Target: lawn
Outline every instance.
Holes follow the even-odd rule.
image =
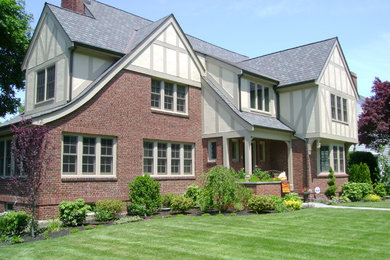
[[[340,204],[337,204],[337,206],[339,205],[343,206],[352,207],[362,207],[379,208],[390,208],[390,200],[384,200],[380,202],[356,202]]]
[[[8,246],[0,247],[0,259],[7,259],[390,259],[389,245],[390,241],[390,212],[345,209],[311,208],[290,213],[241,216],[224,216],[180,217],[153,220],[110,226],[99,229],[83,231],[59,238]]]

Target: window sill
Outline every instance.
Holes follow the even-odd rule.
[[[62,176],[61,179],[62,182],[117,182],[117,177],[115,176],[68,176]]]
[[[350,124],[347,122],[341,121],[333,119],[332,118],[332,122],[337,123],[343,124],[348,126]]]
[[[197,178],[193,175],[189,176],[171,176],[173,175],[169,176],[155,176],[151,175],[150,177],[151,177],[156,180],[160,181],[183,180],[194,180]]]
[[[54,98],[51,98],[46,100],[40,101],[35,103],[35,107],[45,106],[44,105],[55,103],[54,102]]]
[[[187,118],[189,118],[188,114],[184,113],[182,113],[171,111],[164,110],[153,108],[151,108],[152,113],[168,115],[180,117]]]
[[[336,173],[333,175],[337,178],[345,178],[349,176],[348,174],[344,173]],[[328,178],[329,174],[329,172],[322,172],[318,174],[317,177],[320,178]]]
[[[260,110],[255,109],[251,108],[250,107],[250,112],[254,112],[253,113],[264,115],[267,116],[272,116],[271,112]]]

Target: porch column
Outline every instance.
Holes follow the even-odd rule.
[[[228,140],[226,136],[223,136],[223,165],[228,168],[230,168],[229,153],[229,145]]]
[[[293,158],[292,146],[292,142],[290,141],[285,141],[285,142],[287,146],[288,164],[288,180],[290,184],[290,189],[293,190],[294,190],[293,179],[293,163],[292,156]]]
[[[252,174],[252,138],[250,135],[246,135],[248,136],[245,136],[245,143],[244,147],[245,159],[245,171],[250,174]]]

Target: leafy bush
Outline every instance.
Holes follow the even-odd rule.
[[[237,182],[237,177],[235,171],[222,166],[215,166],[206,173],[203,174],[203,185],[201,188],[199,203],[202,211],[213,208],[217,208],[220,212],[227,209],[229,205],[231,205],[238,201],[237,191],[240,185]]]
[[[369,194],[373,193],[372,187],[370,184],[366,183],[359,183],[347,182],[342,185],[342,196],[346,196],[347,197],[352,201],[358,201],[362,200],[362,198]]]
[[[245,207],[244,206],[242,202],[237,202],[233,204],[233,207],[235,211],[240,211],[244,210]]]
[[[284,203],[288,209],[293,210],[300,210],[302,207],[302,201],[300,200],[284,200]]]
[[[348,168],[352,168],[350,167],[355,164],[366,163],[369,167],[371,183],[375,183],[379,181],[380,179],[380,173],[378,165],[378,159],[370,152],[364,152],[358,151],[356,152],[350,152],[348,155],[348,161],[347,159],[348,164]],[[349,173],[350,175],[350,170]]]
[[[46,234],[54,232],[59,231],[62,229],[60,221],[56,219],[52,219],[54,220],[49,221],[48,225],[45,231]]]
[[[381,201],[381,197],[375,194],[370,194],[366,195],[363,199],[365,202],[379,202]]]
[[[194,201],[190,198],[189,198],[182,196],[178,196],[174,198],[171,203],[171,210],[176,211],[178,211],[183,213],[190,209],[194,206]]]
[[[171,207],[171,203],[173,199],[181,195],[171,193],[168,193],[161,195],[161,205],[164,207],[170,208]]]
[[[146,208],[146,206],[137,204],[130,204],[128,205],[127,206],[127,210],[129,215],[134,215],[138,216],[143,217],[149,216],[153,214],[153,211]]]
[[[79,229],[75,228],[76,229],[72,229],[68,232],[72,233],[76,233],[80,231]]]
[[[237,178],[240,179],[244,179],[245,180],[247,174],[244,169],[241,169],[237,171]]]
[[[102,200],[95,203],[95,219],[98,221],[109,221],[114,219],[116,215],[116,214],[121,213],[124,207],[124,203],[120,200]]]
[[[353,164],[349,169],[349,182],[362,183],[370,183],[371,185],[370,170],[366,163],[361,163],[359,164]]]
[[[196,205],[198,202],[200,192],[200,188],[197,185],[193,184],[189,186],[188,185],[186,193],[184,195],[185,197],[190,198],[191,198]]]
[[[297,195],[299,194],[293,193],[288,193],[284,195],[284,200],[292,200],[301,201],[301,198]]]
[[[282,213],[280,212],[285,212],[287,210],[287,206],[286,205],[283,201],[284,201],[282,197],[270,195],[269,197],[274,201],[275,205],[274,210],[277,210],[275,211]]]
[[[339,198],[339,202],[342,203],[350,203],[351,201],[348,197],[344,196],[340,196]]]
[[[331,199],[336,196],[337,185],[335,184],[336,178],[334,176],[334,172],[332,168],[330,166],[329,172],[329,176],[328,174],[329,181],[328,179],[327,183],[329,187],[325,190],[325,195],[330,199]]]
[[[275,207],[275,203],[272,198],[262,195],[255,195],[253,194],[248,202],[248,208],[253,211],[257,213],[259,213],[265,210],[273,210]]]
[[[12,211],[3,216],[0,216],[0,235],[4,235],[9,236],[18,235],[22,234],[27,227],[30,222],[32,216],[23,211],[15,212],[16,211]]]
[[[24,241],[24,239],[19,236],[21,235],[13,235],[11,238],[11,243],[14,244],[19,243],[23,243]]]
[[[385,189],[388,197],[389,195],[390,197],[390,184],[386,184],[388,185],[385,185]]]
[[[75,226],[80,225],[85,221],[86,217],[86,213],[90,211],[90,206],[86,204],[84,200],[82,199],[78,199],[74,202],[70,201],[62,201],[59,205],[59,217],[63,224],[63,225],[68,226]]]
[[[257,176],[253,175],[251,175],[248,180],[250,182],[260,182],[260,180]]]
[[[160,183],[152,178],[149,175],[137,176],[133,181],[129,183],[129,187],[130,203],[144,206],[148,212],[153,212],[160,207],[161,203],[160,187]]]
[[[249,188],[246,188],[246,187],[242,185],[238,185],[237,188],[236,193],[237,199],[237,203],[242,203],[242,204],[244,208],[247,207],[248,202],[251,197],[251,196],[253,193],[253,189]]]
[[[260,179],[260,180],[265,179],[269,179],[270,177],[270,176],[267,172],[263,171],[259,168],[257,168],[253,171],[252,175],[253,175]]]
[[[385,197],[387,193],[385,187],[386,186],[382,183],[377,183],[375,186],[374,190],[373,190],[375,194],[381,197]]]

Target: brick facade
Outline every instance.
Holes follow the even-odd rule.
[[[253,184],[249,184],[245,183],[244,186],[253,190],[254,192],[254,194],[261,195],[272,195],[281,197],[282,195],[282,191],[281,184],[280,182],[277,182],[273,183],[269,183]]]

